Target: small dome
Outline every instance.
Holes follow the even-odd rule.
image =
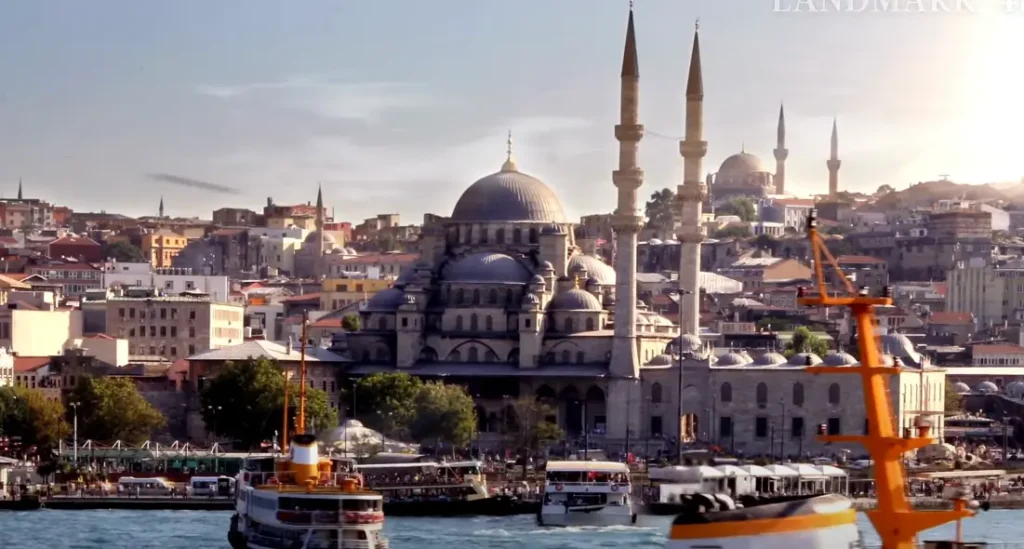
[[[779,366],[787,363],[787,359],[781,354],[773,351],[762,354],[755,360],[755,364],[761,366]]]
[[[914,345],[904,334],[896,333],[890,333],[880,337],[880,348],[883,353],[889,354],[902,359],[911,359],[913,363],[918,364],[920,361],[920,354],[914,349]]]
[[[668,366],[672,365],[675,361],[671,355],[667,354],[661,354],[652,358],[646,365],[653,366]]]
[[[812,353],[796,353],[788,360],[787,364],[791,366],[813,366],[820,365],[822,362],[821,358]]]
[[[552,223],[542,228],[541,234],[548,235],[553,235],[566,234],[566,232],[562,226],[557,224]]]
[[[1000,391],[997,385],[990,381],[985,381],[977,385],[976,390],[981,393],[992,394],[999,393]]]
[[[757,173],[768,173],[772,172],[759,157],[745,152],[741,152],[728,157],[721,165],[715,179],[722,178],[725,180],[736,177],[743,177]]]
[[[690,334],[681,334],[675,341],[677,348],[684,352],[694,352],[699,350],[703,347],[703,342],[698,335]]]
[[[1008,384],[1005,389],[1005,393],[1011,398],[1020,399],[1024,394],[1024,382],[1015,381]]]
[[[663,241],[659,239],[655,238],[653,238],[648,241],[649,246],[650,245],[655,246],[662,245]]]
[[[505,254],[490,252],[478,252],[458,259],[445,267],[441,277],[446,281],[451,282],[478,283],[509,283],[524,284],[531,280],[532,276],[527,268],[517,260]]]
[[[966,383],[960,382],[956,382],[958,383],[953,384],[953,390],[959,394],[964,394],[972,392],[970,388]]]
[[[543,277],[539,275],[534,275],[531,279],[531,284],[537,284],[544,285],[545,281]]]
[[[473,183],[463,193],[457,202],[450,219],[454,222],[545,222],[566,223],[567,219],[560,201],[555,192],[540,180],[516,170],[512,167],[486,176]]]
[[[562,311],[581,310],[593,311],[602,309],[601,305],[597,298],[584,290],[576,288],[558,293],[551,301],[548,306],[549,310],[558,310]]]
[[[344,248],[344,254],[354,256],[358,255],[358,253],[354,248],[348,247],[349,248]]]
[[[538,305],[541,301],[534,295],[529,293],[524,295],[524,297],[522,301],[524,305]]]
[[[322,235],[322,239],[325,244],[329,244],[332,246],[336,244],[336,240],[334,236],[327,232],[321,233],[321,231],[313,231],[307,235],[304,241],[304,245],[313,244],[315,245],[318,241],[318,236]]]
[[[823,359],[824,364],[828,366],[851,366],[858,363],[857,359],[849,353],[839,351],[837,352],[829,352]]]
[[[716,365],[721,366],[743,366],[751,363],[748,358],[737,352],[729,352],[722,355],[717,359]]]
[[[651,324],[658,326],[676,326],[673,322],[664,317],[659,314],[651,312],[645,315]]]
[[[405,302],[404,297],[404,292],[396,288],[387,288],[371,296],[363,309],[366,311],[391,312],[395,311],[399,306]]]
[[[568,272],[571,273],[586,270],[590,278],[595,279],[600,285],[614,285],[616,282],[616,274],[614,268],[606,263],[597,256],[579,254],[571,257],[568,263]]]
[[[554,270],[553,264],[549,261],[543,261],[540,266],[540,270],[543,272],[553,272]]]

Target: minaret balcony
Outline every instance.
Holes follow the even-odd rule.
[[[784,161],[788,158],[789,150],[784,148],[778,149],[774,149],[774,156],[777,161]]]
[[[621,142],[638,142],[643,138],[644,132],[644,126],[641,124],[620,124],[615,126],[615,138]]]
[[[644,177],[644,173],[641,168],[636,167],[620,170],[613,171],[613,184],[619,188],[624,188],[632,190],[636,190],[642,185]]]
[[[707,195],[706,185],[699,182],[689,181],[691,182],[685,182],[677,187],[676,198],[680,205],[687,203],[701,203],[706,199]]]
[[[708,146],[706,141],[698,141],[684,140],[679,143],[680,154],[685,158],[701,158],[706,155]]]
[[[637,233],[644,227],[644,217],[636,215],[613,213],[610,219],[610,225],[615,231],[625,233]]]

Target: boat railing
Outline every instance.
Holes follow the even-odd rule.
[[[294,485],[298,484],[294,473],[289,471],[279,472],[251,472],[247,471],[243,472],[242,479],[244,483],[254,486],[289,485]],[[331,473],[321,473],[317,481],[317,486],[342,486],[343,481],[350,479],[358,480],[360,486],[365,486],[360,475],[356,473],[346,472],[333,472]]]
[[[557,489],[558,486],[562,486],[563,488],[582,487],[607,486],[612,487],[624,487],[628,488],[630,483],[626,482],[599,481],[579,482],[560,482],[551,480],[547,480],[547,484],[549,488],[553,487]]]
[[[277,520],[284,524],[297,525],[333,525],[346,524],[350,525],[361,524],[376,524],[384,522],[384,514],[379,511],[329,511],[279,510],[276,514]]]

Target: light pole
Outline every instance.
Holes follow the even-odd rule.
[[[219,414],[222,409],[222,406],[208,405],[207,409],[211,412],[213,432],[214,441],[216,441],[217,431],[217,421]]]
[[[683,400],[684,378],[683,369],[684,349],[683,350],[684,321],[683,296],[694,294],[690,289],[679,288],[678,317],[679,326],[678,349],[678,376],[677,399],[677,419],[678,423],[677,436],[677,464],[682,466],[683,446]]]
[[[785,449],[785,401],[783,397],[780,397],[779,401],[781,414],[780,425],[780,463],[784,462],[785,456],[784,457]]]
[[[77,469],[78,446],[77,441],[77,409],[80,403],[76,401],[77,402],[70,402],[69,404],[73,409],[73,461]]]

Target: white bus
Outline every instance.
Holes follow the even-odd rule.
[[[132,477],[121,477],[118,481],[118,494],[142,496],[167,496],[172,494],[174,485],[165,478],[161,477],[138,478]]]

